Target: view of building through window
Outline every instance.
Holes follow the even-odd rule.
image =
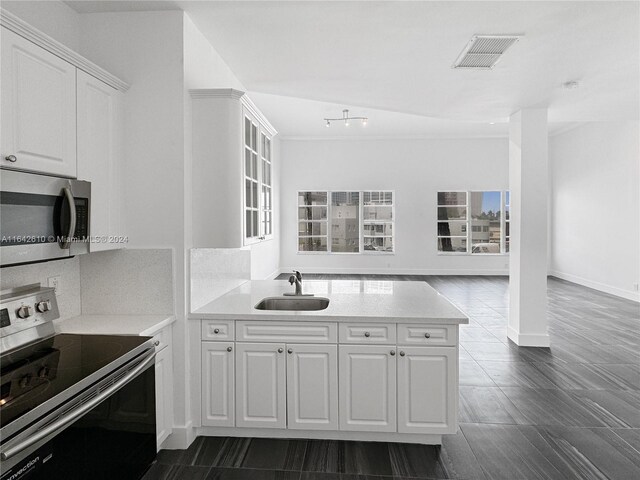
[[[394,204],[393,191],[338,191],[334,192],[298,192],[298,252],[362,253],[393,252],[394,247],[393,228],[394,217],[393,212]]]
[[[490,254],[508,253],[508,219],[508,215],[502,212],[508,211],[509,199],[508,192],[494,191],[479,191],[463,192],[438,192],[438,228],[437,233],[438,251],[444,253],[457,253]],[[506,230],[507,234],[503,235]]]

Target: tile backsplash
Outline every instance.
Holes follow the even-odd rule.
[[[60,285],[56,294],[61,318],[67,318],[79,315],[81,311],[80,278],[80,270],[78,257],[73,258],[12,267],[3,267],[0,271],[0,289],[14,288],[30,284],[39,283],[43,286],[48,286],[48,277],[60,276]]]
[[[81,303],[83,314],[174,314],[173,295],[173,257],[171,249],[125,249],[112,251],[99,252],[80,256]]]
[[[191,311],[198,309],[210,301],[228,292],[251,278],[251,254],[249,250],[226,248],[195,248],[190,250],[191,297]]]

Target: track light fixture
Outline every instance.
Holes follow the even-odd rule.
[[[332,121],[342,121],[347,128],[350,124],[350,120],[358,120],[361,122],[362,126],[366,126],[368,122],[368,117],[349,117],[349,109],[344,109],[342,113],[343,113],[343,118],[324,118],[325,122],[326,122],[325,126],[330,127]]]

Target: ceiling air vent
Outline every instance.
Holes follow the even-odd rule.
[[[492,69],[502,56],[522,35],[474,35],[456,60],[452,67],[458,69]]]

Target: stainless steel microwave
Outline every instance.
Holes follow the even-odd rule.
[[[2,169],[0,173],[0,266],[6,266],[68,257],[89,252],[90,228],[91,186],[89,182]]]

